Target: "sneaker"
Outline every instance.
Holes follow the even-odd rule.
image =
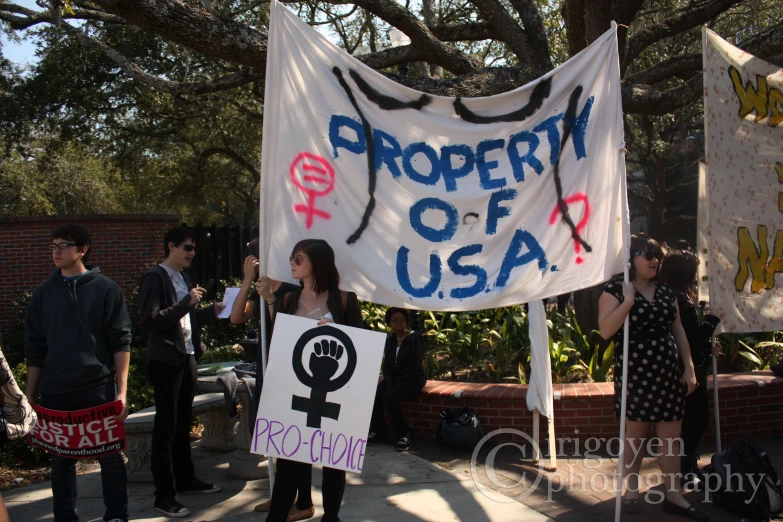
[[[217,485],[213,484],[206,483],[194,477],[194,479],[190,487],[184,489],[178,490],[178,493],[187,494],[209,494],[216,493],[221,491],[221,487]]]
[[[170,517],[179,518],[190,516],[190,510],[187,508],[171,497],[171,498],[156,499],[154,505],[154,509]]]
[[[313,517],[315,513],[314,505],[304,510],[300,510],[294,505],[291,509],[288,517],[286,522],[292,522],[309,519]]]
[[[374,431],[371,431],[368,436],[367,441],[367,445],[373,445],[382,442],[386,439],[386,435],[381,435]]]
[[[412,442],[412,433],[408,433],[400,438],[395,445],[395,449],[398,451],[406,451],[409,449]]]

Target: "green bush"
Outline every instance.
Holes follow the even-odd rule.
[[[127,389],[127,398],[129,411],[131,414],[154,405],[154,395],[152,387],[147,378],[146,365],[146,346],[132,346],[131,353]]]
[[[11,441],[0,450],[0,465],[13,468],[19,466],[33,466],[46,464],[48,461],[48,454],[44,451],[29,445],[26,437],[19,440]],[[26,389],[27,366],[23,361],[11,367],[12,374],[22,392]]]
[[[244,356],[244,350],[239,344],[228,346],[223,346],[218,348],[208,349],[199,360],[199,365],[223,362],[227,362],[242,361]]]
[[[10,366],[13,367],[24,361],[25,329],[25,319],[28,306],[32,293],[31,291],[24,291],[13,294],[11,301],[12,315],[8,335],[3,338],[3,352]]]

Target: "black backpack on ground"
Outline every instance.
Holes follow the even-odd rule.
[[[472,450],[484,436],[484,431],[478,418],[475,413],[466,407],[454,407],[440,412],[440,422],[437,433],[437,438],[442,439],[447,446],[455,449]]]
[[[770,520],[783,512],[783,495],[780,488],[780,481],[776,468],[767,453],[755,444],[743,438],[732,445],[725,451],[713,455],[710,465],[701,470],[713,488],[716,480],[708,475],[717,475],[720,480],[720,488],[717,492],[722,506],[741,515],[755,519]]]

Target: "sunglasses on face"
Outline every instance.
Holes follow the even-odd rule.
[[[55,244],[50,244],[49,247],[50,251],[54,252],[56,250],[63,251],[73,246],[75,246],[75,243],[71,243],[61,242],[63,243]]]
[[[190,244],[184,244],[183,246],[182,244],[182,249],[186,252],[192,252],[196,249],[196,245]]]
[[[657,253],[653,252],[649,251],[651,252],[634,252],[633,255],[634,257],[639,256],[644,256],[648,261],[652,261],[654,259],[659,259],[659,255]]]
[[[296,255],[294,256],[290,256],[289,259],[289,263],[293,263],[297,266],[299,266],[303,263],[304,259],[305,258],[301,255]]]

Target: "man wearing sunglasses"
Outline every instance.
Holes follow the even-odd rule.
[[[42,407],[62,411],[73,411],[90,408],[118,400],[122,401],[123,411],[114,419],[120,424],[127,416],[126,388],[130,356],[131,324],[122,291],[116,283],[102,274],[99,268],[86,263],[91,251],[91,239],[87,229],[78,225],[66,225],[54,230],[49,248],[55,268],[50,278],[36,288],[29,303],[26,319],[25,352],[28,367],[26,393],[31,404],[40,386]],[[111,522],[126,522],[129,518],[126,468],[121,453],[98,457],[101,468],[103,500],[106,507],[104,520]],[[76,512],[77,492],[76,459],[51,455],[51,479],[54,519],[58,521],[79,520]]]
[[[190,511],[175,499],[177,493],[207,494],[221,491],[219,486],[203,482],[196,477],[191,457],[189,436],[192,417],[192,403],[196,389],[196,362],[205,351],[200,336],[200,327],[216,320],[223,307],[221,303],[196,311],[196,307],[206,292],[204,288],[192,287],[188,276],[183,270],[191,265],[196,253],[196,233],[184,227],[176,227],[167,232],[163,241],[165,260],[142,275],[139,299],[141,327],[148,333],[147,352],[147,373],[153,387],[156,407],[151,452],[151,469],[155,486],[155,509],[171,517],[187,517]]]

